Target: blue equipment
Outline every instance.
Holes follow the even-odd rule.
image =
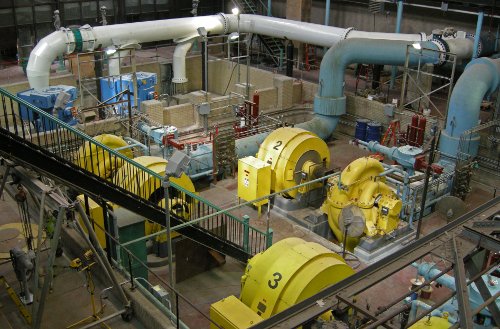
[[[101,101],[105,101],[108,100],[107,103],[112,103],[121,100],[128,100],[128,95],[124,94],[123,97],[113,97],[117,94],[128,89],[131,94],[131,106],[134,106],[134,99],[133,95],[134,91],[133,78],[133,74],[125,74],[125,75],[113,77],[103,78],[100,79],[101,89]],[[136,72],[138,100],[137,109],[140,110],[140,103],[143,101],[153,99],[154,88],[157,83],[157,74],[149,72]],[[117,113],[122,114],[128,113],[128,103],[124,103],[116,106],[118,110]]]
[[[368,142],[374,141],[376,142],[380,142],[381,136],[381,127],[382,129],[381,123],[377,122],[369,122],[367,125],[366,133],[366,137],[365,141]]]
[[[70,125],[74,125],[78,122],[74,117],[71,110],[73,103],[77,97],[77,90],[74,86],[59,85],[38,90],[30,89],[17,93],[18,97],[39,108],[49,114],[56,116],[61,120]],[[46,131],[54,129],[55,125],[52,121],[41,117],[22,104],[19,109],[21,118],[32,122],[37,130],[38,131]]]
[[[366,137],[367,125],[369,121],[370,120],[366,119],[361,118],[356,120],[355,137],[357,139],[362,141],[366,141]]]

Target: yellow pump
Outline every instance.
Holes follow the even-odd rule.
[[[328,215],[329,224],[338,241],[343,242],[344,238],[343,222],[346,212],[341,216],[343,210],[358,214],[356,219],[364,222],[364,228],[361,233],[371,237],[388,234],[398,227],[400,213],[403,203],[386,183],[385,177],[378,176],[385,170],[378,160],[368,157],[363,157],[352,162],[341,173],[339,184],[339,177],[333,177],[328,180],[329,189],[327,193],[327,198],[320,209]],[[352,250],[359,240],[359,235],[348,237],[347,246]]]
[[[317,293],[323,289],[355,273],[344,261],[341,256],[316,243],[307,242],[299,238],[286,238],[276,243],[264,252],[258,254],[249,260],[244,274],[241,279],[241,292],[239,304],[233,295],[229,297],[211,305],[210,315],[211,319],[226,329],[247,328],[249,321],[255,323],[267,318]],[[234,317],[235,312],[238,312],[238,318]]]
[[[137,194],[141,197],[147,199],[151,199],[155,194],[159,192],[163,195],[163,191],[162,182],[157,178],[153,176],[144,174],[134,168],[129,168],[130,165],[125,164],[117,171],[115,179],[121,187],[129,191]],[[162,177],[165,175],[165,169],[168,161],[160,157],[150,156],[140,156],[132,160],[158,174]],[[180,218],[189,219],[193,207],[193,203],[187,203],[181,198],[179,198],[174,195],[170,195],[170,206],[171,212],[175,212]],[[170,178],[170,181],[190,192],[195,192],[195,187],[188,175],[184,173],[178,178]],[[161,229],[158,223],[146,223],[146,236]],[[158,202],[161,207],[165,206],[164,197]],[[176,232],[171,235],[174,236],[178,235]],[[167,238],[164,235],[160,240]]]
[[[298,128],[285,127],[277,129],[267,136],[261,145],[256,157],[261,160],[271,165],[271,191],[278,191],[290,188],[322,176],[325,170],[329,168],[330,162],[330,153],[327,144],[312,132]],[[304,189],[295,189],[285,193],[289,198],[295,198],[298,193],[304,193],[308,191]],[[321,182],[314,186],[310,186],[309,189],[321,187]]]
[[[123,164],[121,160],[113,156],[109,156],[103,149],[95,147],[90,142],[86,142],[78,149],[78,165],[83,168],[93,173],[98,175],[102,178],[109,178]],[[110,134],[104,134],[93,137],[93,139],[103,144],[109,148],[114,149],[120,148],[128,145],[127,142],[118,136]],[[123,155],[130,158],[133,158],[133,151],[129,148],[118,151]]]

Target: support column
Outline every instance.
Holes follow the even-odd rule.
[[[402,0],[398,0],[397,3],[397,9],[396,26],[395,33],[400,33],[403,11],[403,2]],[[393,66],[392,69],[390,84],[390,89],[393,89],[394,87],[397,71],[397,66]]]
[[[272,5],[272,0],[268,0],[267,9],[267,16],[273,16],[271,15],[272,9],[271,11]]]
[[[330,18],[330,0],[326,0],[325,11],[325,20],[324,24],[325,26],[329,26]]]
[[[478,56],[478,51],[480,40],[480,38],[482,27],[484,16],[484,11],[480,11],[479,13],[478,11],[478,16],[476,29],[474,41],[473,54],[473,58],[477,58]]]

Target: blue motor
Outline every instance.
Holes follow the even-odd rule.
[[[49,114],[56,116],[61,120],[70,125],[74,125],[78,122],[74,117],[71,110],[73,103],[77,97],[77,90],[74,86],[59,85],[38,90],[32,89],[26,90],[18,93],[17,96]],[[19,111],[22,119],[33,122],[37,131],[44,131],[54,129],[56,125],[52,120],[42,117],[37,113],[29,109],[25,106],[21,104]]]
[[[109,101],[106,103],[112,103],[121,100],[127,100],[129,96],[125,95],[119,99],[114,97],[117,94],[125,90],[129,89],[132,95],[131,100],[131,106],[134,106],[134,99],[133,95],[134,91],[133,78],[132,74],[125,74],[121,76],[102,78],[100,79],[101,89],[101,101]],[[157,74],[149,72],[137,72],[136,75],[137,79],[138,107],[140,111],[140,103],[143,101],[153,99],[154,88],[157,83]],[[118,114],[126,114],[128,110],[128,104],[126,103],[115,106]]]

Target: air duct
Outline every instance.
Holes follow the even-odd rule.
[[[446,129],[441,134],[439,145],[439,150],[443,156],[453,161],[456,158],[459,151],[463,151],[473,156],[477,155],[479,144],[479,136],[474,135],[467,139],[467,149],[459,150],[459,146],[460,138],[464,132],[474,127],[478,124],[481,104],[485,96],[489,95],[496,91],[499,86],[500,80],[500,59],[479,58],[472,61],[467,65],[465,71],[458,80],[453,90],[450,100],[447,118]]]

